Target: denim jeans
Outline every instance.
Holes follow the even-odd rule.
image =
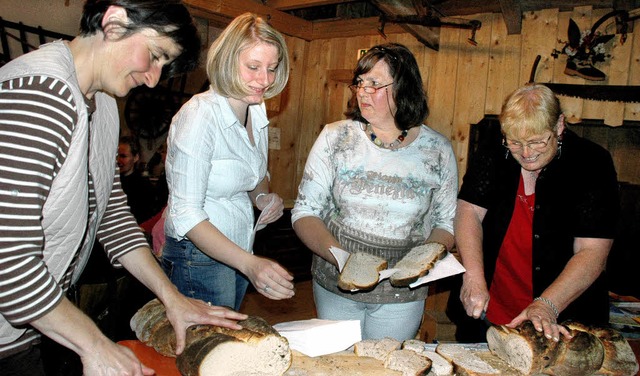
[[[183,295],[202,300],[217,306],[226,306],[238,311],[247,289],[249,282],[247,278],[234,269],[213,259],[199,250],[191,241],[184,239],[179,241],[171,237],[167,236],[161,260],[161,264],[165,273]]]
[[[415,338],[421,323],[425,304],[425,300],[421,300],[403,303],[393,303],[379,304],[365,303],[354,301],[328,291],[314,281],[313,286],[314,299],[319,319],[336,320],[360,320],[362,339],[378,339],[389,337],[402,341]]]

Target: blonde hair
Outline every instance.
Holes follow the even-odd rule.
[[[289,76],[289,58],[285,40],[283,36],[263,19],[252,13],[244,13],[236,18],[226,27],[218,38],[211,45],[208,52],[206,67],[207,74],[211,87],[220,94],[227,97],[241,98],[251,93],[242,81],[239,70],[239,56],[241,52],[259,42],[267,43],[276,47],[278,51],[278,65],[275,71],[275,82],[265,91],[264,98],[267,99],[276,96],[283,90],[287,83]]]
[[[539,84],[528,84],[517,89],[507,97],[503,105],[499,119],[503,135],[508,138],[525,138],[535,135],[541,134],[548,130],[554,132],[557,128],[558,120],[561,114],[561,110],[559,100],[551,90],[546,86]]]

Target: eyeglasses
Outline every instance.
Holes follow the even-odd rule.
[[[391,85],[393,85],[393,82],[390,83],[382,86],[377,87],[373,86],[355,85],[350,85],[349,88],[352,92],[357,94],[359,90],[359,89],[363,89],[365,93],[369,94],[373,94],[378,90],[385,88]]]
[[[548,145],[549,142],[554,134],[550,134],[545,141],[535,141],[527,142],[526,144],[522,144],[521,142],[503,139],[503,146],[507,148],[512,152],[518,152],[522,151],[527,146],[530,150],[541,151],[545,149]]]

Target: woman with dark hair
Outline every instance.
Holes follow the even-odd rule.
[[[360,320],[363,338],[393,337],[402,340],[415,337],[420,325],[428,290],[426,285],[415,288],[395,288],[386,279],[372,290],[364,292],[345,292],[337,287],[338,274],[337,262],[329,250],[332,246],[351,252],[366,252],[386,259],[390,268],[414,247],[429,242],[440,242],[450,249],[453,245],[453,227],[457,190],[457,174],[456,159],[448,139],[422,123],[428,112],[427,101],[417,63],[411,51],[399,44],[386,44],[372,47],[358,62],[350,88],[353,93],[346,116],[350,119],[327,124],[316,141],[309,155],[292,216],[294,229],[303,242],[315,253],[312,268],[314,297],[319,319]]]
[[[40,350],[41,333],[77,353],[81,357],[84,375],[151,375],[153,370],[141,364],[130,350],[109,340],[89,317],[82,313],[66,296],[67,291],[73,291],[89,257],[95,239],[102,244],[112,265],[125,268],[153,292],[165,306],[177,339],[177,354],[183,351],[187,327],[198,324],[208,324],[239,328],[235,320],[244,319],[244,315],[181,295],[158,266],[140,229],[126,204],[126,197],[121,188],[115,157],[118,148],[119,114],[114,96],[123,97],[135,86],[155,87],[161,77],[184,72],[195,66],[200,49],[198,33],[186,7],[178,0],[88,0],[84,7],[81,34],[70,41],[56,41],[15,59],[0,68],[0,140],[6,153],[0,157],[0,298],[0,368],[3,375],[44,375]]]

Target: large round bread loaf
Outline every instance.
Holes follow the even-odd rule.
[[[554,375],[579,376],[592,375],[601,367],[603,360],[604,352],[603,347],[599,340],[592,334],[585,331],[571,330],[572,338],[567,340],[563,335],[557,345],[555,361],[547,368],[547,372]]]
[[[198,325],[187,328],[185,350],[177,356],[176,363],[180,372],[184,375],[243,375],[280,376],[291,366],[292,359],[288,341],[263,319],[255,316],[251,316],[238,323],[244,328],[237,330],[210,325]],[[175,331],[167,318],[164,306],[155,298],[141,308],[131,319],[131,326],[140,341],[153,348],[159,353],[166,356],[175,357],[176,340]]]
[[[625,338],[618,332],[612,328],[594,327],[573,322],[565,324],[571,329],[589,332],[593,334],[601,342],[604,353],[603,361],[601,367],[595,372],[600,375],[631,376],[638,374],[639,369],[639,365],[631,347]]]

